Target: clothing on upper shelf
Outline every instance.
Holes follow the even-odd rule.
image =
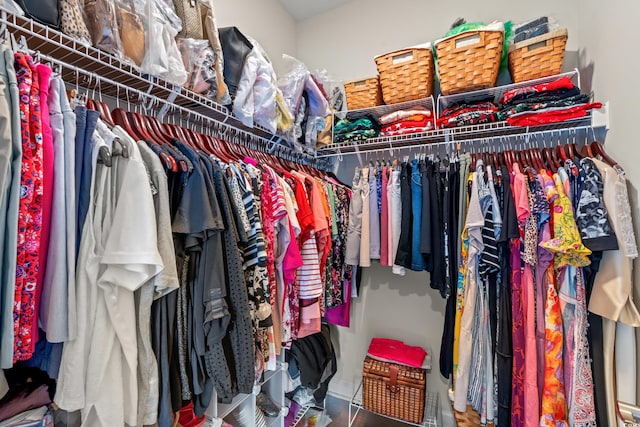
[[[339,120],[334,126],[334,141],[340,143],[361,140],[378,136],[380,132],[381,128],[380,122],[378,120],[373,114],[367,113],[360,114],[352,113],[344,119]]]
[[[595,109],[603,107],[600,103],[589,103],[590,95],[580,93],[580,88],[574,85],[569,77],[562,77],[546,83],[520,87],[506,91],[499,100],[495,100],[499,104],[494,104],[494,99],[475,101],[461,101],[449,106],[443,110],[438,119],[438,127],[445,128],[485,124],[505,121],[512,126],[531,126],[547,124],[585,117],[590,109]]]
[[[467,103],[464,102],[452,105],[446,108],[440,115],[438,122],[439,127],[447,128],[490,123],[501,121],[498,115],[499,109],[493,102],[486,101],[481,102]]]
[[[415,133],[426,132],[434,129],[434,122],[431,111],[425,108],[419,107],[406,110],[400,110],[381,116],[379,121],[382,125],[381,136],[396,136]]]

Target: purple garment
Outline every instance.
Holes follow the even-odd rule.
[[[351,280],[345,280],[343,288],[344,292],[344,303],[338,306],[331,308],[327,308],[325,315],[325,317],[329,323],[337,326],[350,327],[350,309],[352,293],[352,284]],[[355,278],[356,274],[352,274],[352,278]]]
[[[525,345],[525,332],[523,299],[522,278],[522,259],[521,255],[522,239],[512,239],[510,244],[511,282],[512,286],[511,290],[512,294],[512,332],[513,354],[512,377],[512,404],[511,409],[512,413],[511,422],[511,427],[521,427],[525,425],[524,379]]]
[[[537,355],[538,367],[545,367],[545,305],[547,284],[545,280],[546,276],[545,272],[553,260],[554,254],[538,245],[538,261],[535,271],[536,297],[536,331]],[[549,206],[543,190],[544,183],[542,175],[538,175],[537,181],[532,187],[537,203],[543,203],[547,206],[546,211],[540,213],[539,219],[538,242],[547,241],[551,239]],[[544,369],[538,369],[537,376],[538,388],[541,400],[544,381]]]
[[[549,251],[539,246],[538,249],[538,261],[535,272],[536,288],[536,333],[538,366],[545,366],[545,312],[546,290],[547,286],[546,279],[546,271],[555,256]],[[550,227],[548,221],[541,226],[539,234],[539,242],[547,241],[551,238]],[[540,393],[542,393],[544,381],[544,369],[538,369],[538,386]]]

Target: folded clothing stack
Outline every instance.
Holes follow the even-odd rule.
[[[334,142],[338,143],[359,141],[378,136],[380,134],[381,126],[377,118],[372,113],[349,113],[346,118],[338,121],[334,127]]]
[[[500,121],[498,114],[500,108],[490,101],[482,101],[470,103],[465,102],[454,104],[445,109],[438,120],[438,124],[440,128],[448,128],[473,125],[485,124]]]
[[[387,362],[396,363],[412,367],[421,368],[423,366],[427,353],[423,348],[415,346],[410,346],[401,341],[392,339],[382,338],[373,338],[370,343],[367,355],[375,359]]]
[[[564,77],[551,82],[514,89],[507,92],[502,96],[501,103],[502,107],[498,115],[500,121],[506,120],[511,126],[529,126],[553,123],[586,116],[589,109],[601,108],[602,104],[598,103],[589,103],[589,95],[580,93],[579,88],[574,85],[569,77]]]
[[[550,32],[550,25],[548,17],[541,17],[536,19],[519,25],[514,27],[514,38],[513,42],[516,43],[536,37]]]
[[[396,136],[431,131],[434,127],[434,123],[432,111],[422,107],[417,107],[407,110],[400,110],[384,115],[380,117],[380,122],[382,126],[381,133],[382,136]]]

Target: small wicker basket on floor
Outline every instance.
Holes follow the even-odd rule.
[[[345,89],[347,100],[347,106],[349,110],[353,110],[373,107],[382,105],[382,95],[378,76],[353,81],[345,82]]]
[[[423,423],[425,412],[426,370],[380,361],[366,356],[364,363],[363,372],[363,404],[366,409],[376,413],[418,424]]]
[[[435,46],[436,50],[441,92],[445,95],[455,94],[470,91],[490,88],[495,86],[499,72],[503,48],[504,32],[491,30],[477,30],[464,32],[447,38],[437,42]]]
[[[432,51],[430,47],[416,47],[399,50],[375,57],[375,60],[380,78],[380,83],[385,104],[392,104],[426,98],[432,95],[434,83],[434,63]]]
[[[509,47],[509,67],[512,78],[514,82],[521,82],[558,74],[561,72],[563,64],[568,34],[567,29],[561,29],[556,31],[526,40],[515,44]]]

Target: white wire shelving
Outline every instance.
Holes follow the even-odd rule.
[[[331,157],[341,158],[345,155],[389,151],[392,155],[395,150],[418,149],[425,151],[452,152],[457,147],[473,152],[489,145],[493,147],[498,143],[502,144],[525,143],[530,146],[532,141],[552,145],[558,142],[559,135],[582,139],[590,135],[595,138],[596,129],[602,126],[593,120],[594,113],[585,117],[557,123],[534,126],[511,126],[506,122],[502,122],[450,128],[440,128],[425,132],[388,137],[377,137],[364,140],[341,143],[333,143],[325,146],[315,154],[318,158]],[[355,111],[360,112],[367,111],[379,117],[384,114],[422,104],[433,109],[434,116],[438,118],[443,110],[453,104],[461,102],[473,102],[485,99],[498,103],[506,91],[552,82],[561,78],[568,78],[579,88],[581,82],[579,70],[575,69],[568,72],[539,79],[475,91],[445,96],[440,95],[435,103],[431,97],[425,100],[374,107]],[[603,137],[602,133],[598,130],[598,136]],[[342,116],[351,112],[342,112]]]
[[[409,425],[419,427],[440,427],[442,422],[441,419],[441,410],[439,393],[427,391],[425,395],[425,411],[423,423],[414,423],[373,412],[377,415],[380,416]],[[368,411],[363,404],[362,393],[362,381],[349,403],[349,427],[354,425],[360,411]]]
[[[248,127],[238,120],[226,106],[220,105],[204,96],[160,78],[145,73],[133,64],[125,60],[86,44],[59,31],[26,17],[16,15],[0,6],[0,32],[8,31],[17,40],[25,40],[29,50],[51,64],[62,76],[63,80],[69,84],[103,96],[112,98],[123,104],[133,105],[141,110],[153,111],[158,119],[163,120],[174,106],[180,110],[180,115],[186,119],[189,113],[198,118],[206,126],[221,130],[220,137],[234,136],[238,138],[235,142],[244,145],[240,136],[261,142],[261,144],[253,144],[255,148],[281,155],[287,159],[322,169],[326,169],[328,165],[307,154],[295,153],[282,144],[282,140],[261,126]]]
[[[538,85],[552,82],[561,78],[568,78],[579,88],[581,88],[580,74],[578,70],[574,70],[567,72],[542,78],[516,83],[498,86],[492,88],[467,92],[450,95],[439,95],[437,102],[437,106],[438,118],[446,108],[451,105],[462,102],[477,102],[483,100],[488,100],[498,105],[503,95],[508,91],[534,85]]]

